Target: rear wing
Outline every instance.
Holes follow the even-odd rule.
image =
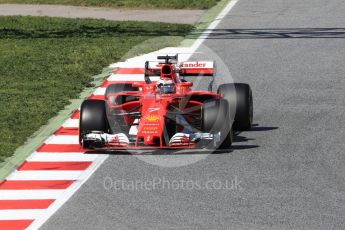
[[[214,61],[189,61],[187,62],[183,62],[179,64],[180,74],[183,76],[214,76],[215,74],[215,65]]]
[[[146,61],[145,64],[145,82],[149,84],[151,81],[150,76],[160,76],[160,71],[163,65],[167,62],[175,67],[175,71],[179,74],[182,79],[186,76],[196,77],[199,76],[209,76],[213,78],[209,84],[208,90],[212,92],[212,86],[214,81],[214,77],[216,73],[215,62],[213,61],[190,61],[178,63],[173,63],[168,61],[175,56],[163,56],[159,58],[161,59],[165,58],[165,63],[163,63],[158,61]],[[178,59],[174,59],[172,60],[176,60]]]
[[[186,61],[188,62],[184,62],[173,64],[176,68],[177,73],[179,73],[181,77],[186,76],[214,76],[215,74],[215,65],[214,61]],[[145,64],[145,71],[147,75],[152,76],[159,76],[160,74],[160,70],[162,66],[164,64],[158,61],[147,61]]]

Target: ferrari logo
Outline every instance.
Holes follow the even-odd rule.
[[[146,120],[152,122],[157,122],[159,120],[159,116],[155,115],[150,115],[146,117]]]

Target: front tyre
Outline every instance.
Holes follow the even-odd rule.
[[[104,132],[104,133],[108,132],[109,127],[106,112],[105,105],[105,101],[101,100],[96,100],[88,99],[83,102],[81,106],[80,112],[79,127],[79,142],[82,146],[84,148],[91,148],[90,143],[86,142],[83,141],[83,136],[93,131]]]
[[[229,104],[231,115],[234,119],[233,128],[235,130],[241,131],[248,130],[251,128],[253,120],[253,105],[252,90],[248,84],[240,83],[231,83],[225,84],[220,85],[217,92],[226,100]]]
[[[231,148],[233,136],[232,127],[232,122],[231,117],[229,111],[230,111],[229,106],[227,101],[223,99],[212,99],[204,102],[202,109],[201,119],[202,121],[202,131],[205,132],[210,133],[214,135],[214,139],[212,145],[210,142],[207,146],[207,148],[227,149]]]

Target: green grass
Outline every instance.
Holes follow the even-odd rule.
[[[0,161],[13,154],[14,150],[25,142],[25,140],[43,125],[69,102],[73,98],[77,98],[80,92],[89,85],[93,75],[100,73],[103,67],[118,60],[134,46],[143,42],[149,45],[144,45],[140,50],[144,52],[152,51],[165,46],[176,46],[192,28],[192,26],[157,23],[119,22],[112,22],[101,20],[80,20],[53,18],[17,17],[0,17]],[[160,35],[169,36],[161,39],[156,38],[154,44],[145,41]]]
[[[109,7],[142,8],[169,8],[182,9],[186,8],[195,9],[206,9],[210,8],[216,4],[220,0],[0,0],[0,3],[15,3],[38,4],[54,4],[65,5],[88,6],[96,6]]]

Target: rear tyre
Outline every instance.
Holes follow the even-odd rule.
[[[117,84],[112,84],[107,87],[105,94],[106,98],[109,94],[114,94],[126,91],[138,91],[138,88],[134,87],[133,88],[131,84],[119,83]]]
[[[83,102],[81,106],[80,112],[79,127],[79,141],[83,148],[90,148],[90,143],[84,142],[83,140],[83,136],[93,131],[97,131],[106,133],[107,132],[108,132],[109,127],[107,119],[105,105],[105,101],[101,100],[96,100],[88,99]]]
[[[228,84],[224,84],[220,85],[217,92],[226,100],[228,101],[231,115],[232,118],[234,118],[233,129],[240,131],[248,130],[251,128],[253,119],[253,105],[252,92],[250,87],[248,84],[240,83],[230,83]]]
[[[129,132],[129,128],[126,124],[123,117],[117,117],[113,115],[119,113],[120,112],[113,109],[110,109],[106,104],[106,110],[108,115],[108,119],[110,127],[111,133],[127,133]],[[138,88],[134,87],[132,87],[132,84],[120,83],[116,84],[112,84],[107,87],[105,94],[106,99],[109,100],[108,96],[111,94],[116,94],[121,92],[130,91],[138,91]],[[117,100],[117,103],[121,104],[125,103],[129,101],[136,100],[136,98],[132,96],[124,96]]]
[[[214,141],[207,144],[207,148],[229,149],[232,144],[232,138],[233,134],[232,129],[232,124],[229,112],[229,106],[227,100],[221,99],[216,100],[212,99],[204,102],[202,109],[202,113],[201,118],[202,122],[201,126],[203,132],[207,132],[213,134],[219,138],[218,143]]]

